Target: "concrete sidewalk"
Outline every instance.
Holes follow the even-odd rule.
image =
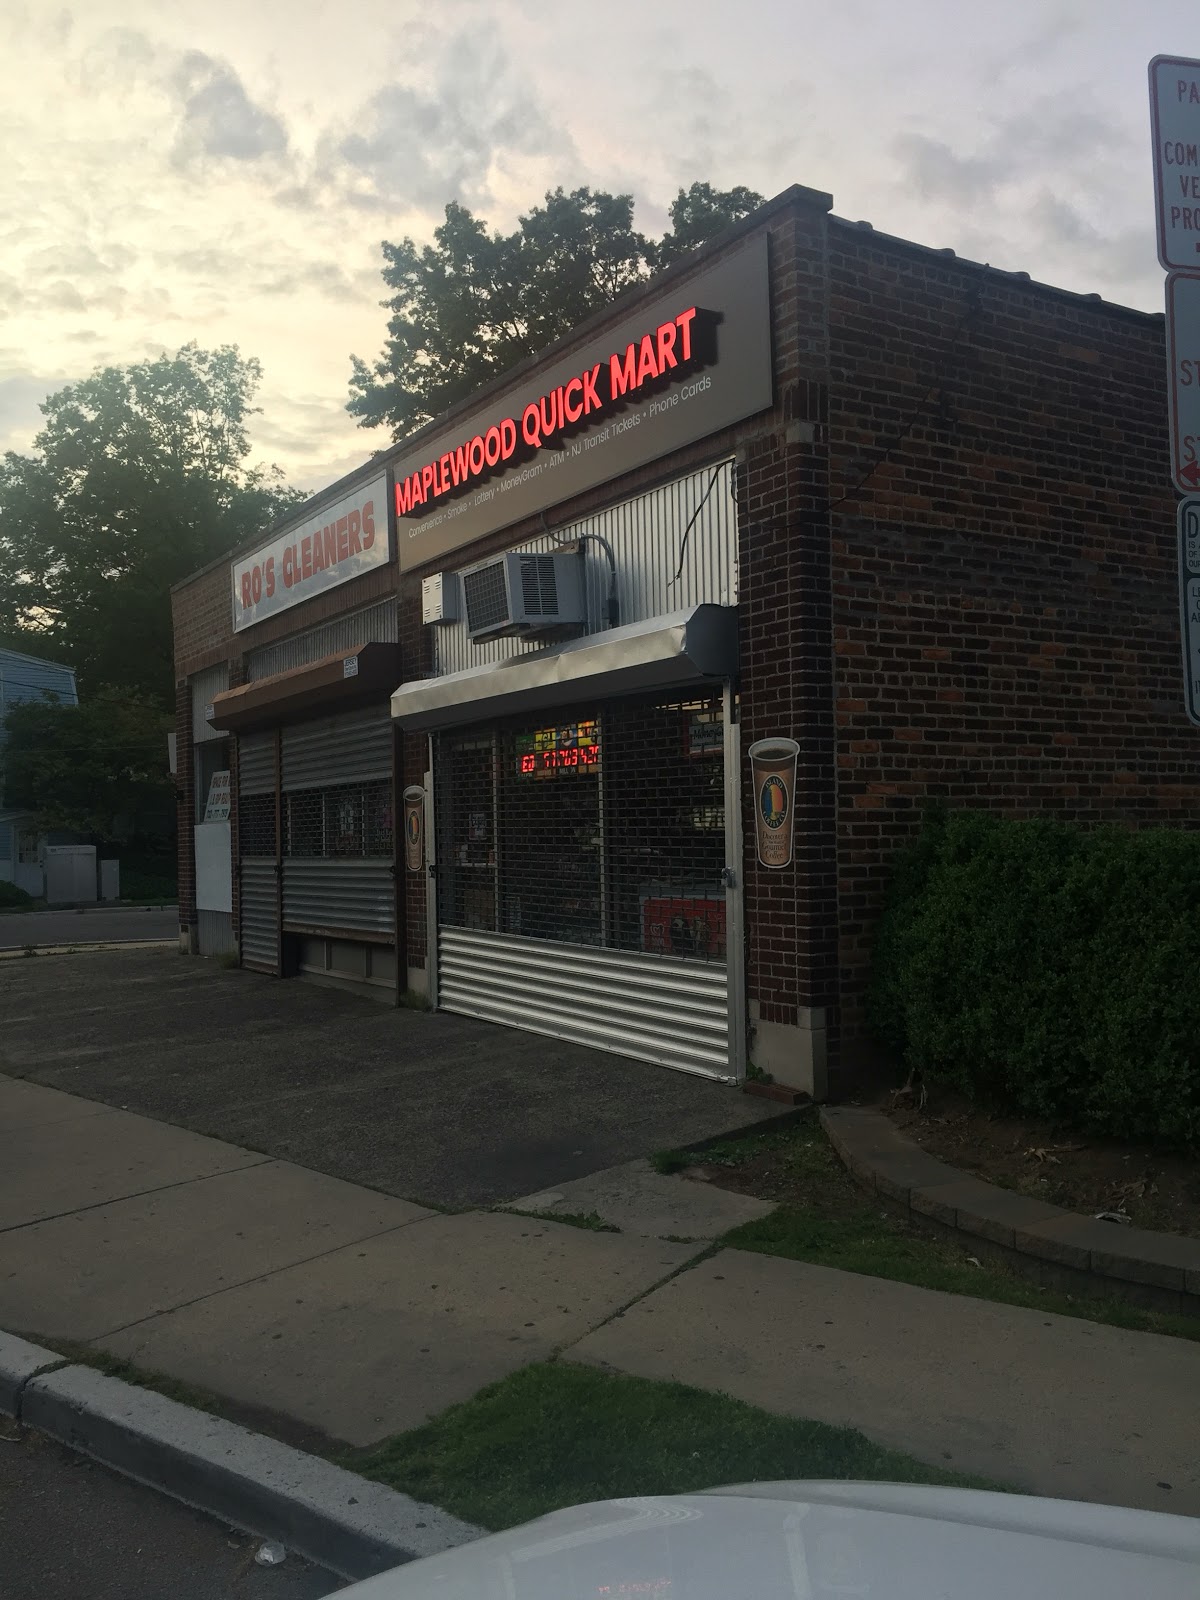
[[[224,1396],[243,1420],[264,1418],[290,1443],[325,1435],[360,1446],[415,1425],[526,1363],[557,1356],[724,1391],[778,1412],[845,1424],[928,1461],[1048,1494],[1200,1515],[1200,1463],[1194,1418],[1200,1386],[1200,1346],[734,1250],[704,1255],[704,1239],[742,1220],[746,1199],[701,1185],[653,1174],[643,1162],[516,1202],[536,1210],[594,1211],[620,1222],[622,1233],[592,1231],[527,1215],[482,1211],[447,1215],[204,1136],[33,1084],[0,1078],[0,1326],[33,1337],[81,1341]]]

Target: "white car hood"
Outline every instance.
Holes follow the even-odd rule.
[[[799,1482],[737,1486],[689,1495],[613,1500],[567,1509],[458,1549],[401,1567],[342,1592],[358,1600],[771,1600],[1076,1600],[1196,1600],[1200,1593],[1200,1521],[1180,1516],[1007,1494],[869,1483]]]

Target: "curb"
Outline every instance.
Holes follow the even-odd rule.
[[[352,1581],[485,1537],[486,1530],[270,1438],[84,1366],[66,1364],[57,1354],[0,1332],[0,1411],[121,1473],[257,1537],[269,1538]]]
[[[89,941],[81,940],[75,943],[63,943],[51,945],[34,945],[0,949],[0,960],[28,959],[34,956],[47,956],[111,951],[116,950],[176,947],[178,943],[177,937],[165,937],[154,939],[112,939],[104,941]]]
[[[991,1184],[939,1160],[905,1137],[885,1115],[867,1108],[822,1107],[820,1121],[839,1158],[861,1185],[906,1208],[914,1225],[965,1238],[992,1250],[1037,1279],[1095,1296],[1107,1296],[1200,1318],[1200,1240],[1100,1221]]]

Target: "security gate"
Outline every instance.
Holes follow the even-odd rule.
[[[437,999],[441,1007],[713,1077],[732,1080],[744,1071],[740,992],[740,899],[736,889],[737,841],[726,836],[727,745],[737,736],[727,717],[729,692],[697,691],[694,696],[616,701],[440,734],[435,741],[438,942]]]
[[[281,797],[283,916],[285,932],[363,936],[394,941],[395,921],[394,827],[392,793],[392,725],[387,704],[284,728],[281,737]]]
[[[261,970],[325,972],[392,987],[396,981],[392,723],[385,704],[239,738],[239,851],[242,962]]]
[[[280,972],[279,871],[277,828],[277,734],[272,732],[246,734],[238,738],[238,850],[241,960],[245,966],[274,973]]]

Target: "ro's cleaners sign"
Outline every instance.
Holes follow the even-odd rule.
[[[234,561],[231,568],[234,631],[241,630],[390,561],[388,490],[386,475],[380,474],[376,479],[351,491],[277,534],[257,550]]]

